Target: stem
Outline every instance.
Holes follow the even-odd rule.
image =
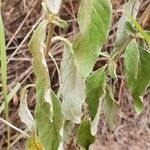
[[[46,46],[45,53],[45,57],[47,60],[49,53],[49,52],[51,45],[51,40],[53,36],[54,29],[54,25],[51,21],[51,20],[50,18],[48,25],[48,33],[46,41]]]

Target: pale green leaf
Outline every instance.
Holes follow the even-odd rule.
[[[67,22],[61,19],[57,16],[54,16],[52,20],[51,21],[52,23],[62,28],[64,28],[68,26]]]
[[[114,79],[117,79],[117,76],[116,71],[117,65],[114,61],[110,61],[108,68],[110,77]]]
[[[91,131],[92,135],[95,135],[97,131],[97,126],[99,121],[100,113],[101,101],[104,95],[105,95],[105,90],[106,80],[105,65],[104,67],[94,72],[87,78],[86,83],[86,101],[88,105],[88,109],[90,117],[92,121],[91,126]]]
[[[85,83],[83,79],[80,76],[78,72],[74,63],[73,56],[73,55],[70,50],[66,47],[65,52],[64,50],[63,58],[61,64],[61,73],[62,83],[61,92],[63,97],[62,106],[62,111],[64,115],[67,120],[70,120],[75,123],[79,123],[81,122],[82,110],[82,105],[85,100]]]
[[[62,0],[43,0],[43,3],[42,4],[44,8],[45,9],[50,13],[54,15],[57,15],[59,12],[62,2]]]
[[[147,43],[150,49],[150,37],[148,35],[142,28],[134,18],[127,13],[125,13],[126,15],[131,21],[140,33],[143,37]]]
[[[25,86],[22,90],[20,98],[20,106],[18,111],[19,117],[20,117],[22,122],[27,125],[27,126],[29,130],[32,134],[32,136],[35,132],[36,134],[36,126],[35,121],[29,109],[28,110],[27,99],[27,92],[28,94],[27,88],[31,87],[33,85],[29,85]]]
[[[121,47],[127,39],[129,36],[129,34],[126,30],[126,24],[129,20],[128,17],[123,14],[119,21],[118,26],[117,36],[115,44],[116,47]],[[136,18],[136,17],[138,10],[139,4],[139,0],[129,0],[124,6],[123,10],[127,12],[127,13],[135,18]]]
[[[81,146],[87,150],[88,150],[90,145],[93,143],[94,143],[95,139],[95,136],[91,135],[90,128],[90,122],[88,118],[86,116],[82,121],[79,127],[77,134],[77,143]]]
[[[102,46],[105,42],[108,34],[111,21],[111,14],[112,14],[110,1],[108,0],[81,0],[81,2],[78,15],[79,24],[80,32],[74,43],[74,49],[75,53],[74,58],[77,69],[81,75],[85,78],[90,74],[97,59],[100,53]]]
[[[118,106],[119,106],[117,102],[115,100],[111,89],[107,84],[106,89],[106,94],[102,102],[104,115],[107,123],[109,127],[112,131],[115,129],[116,125],[117,116],[119,108]]]
[[[45,114],[48,115],[50,120],[52,121],[53,112],[53,108],[51,100],[50,83],[50,79],[47,64],[44,55],[44,44],[46,33],[46,28],[47,22],[43,21],[43,23],[42,21],[34,32],[29,44],[29,49],[32,55],[33,59],[32,63],[33,67],[33,70],[35,74],[36,78],[36,84],[37,100],[37,104],[41,106],[46,106],[47,110],[45,108]]]
[[[130,80],[131,84],[130,82],[130,90],[132,94],[134,101],[134,107],[136,111],[140,114],[143,110],[143,108],[142,97],[145,91],[150,84],[150,74],[149,76],[150,70],[150,61],[149,63],[150,57],[150,53],[142,48],[140,46],[139,48],[140,58],[140,62],[138,74],[136,80],[134,76],[130,76],[132,77]],[[129,66],[126,66],[125,70],[130,70],[127,67]],[[133,64],[133,60],[130,64],[130,66],[132,62]],[[130,71],[126,72],[126,75],[128,72]],[[134,54],[135,56],[135,53]]]
[[[16,85],[10,92],[7,96],[7,103],[9,103],[18,91],[20,89],[21,85],[22,84],[18,83]],[[0,115],[2,113],[5,107],[5,102],[3,102],[0,107]]]
[[[134,40],[132,41],[131,41],[127,47],[124,55],[124,59],[125,73],[126,81],[129,89],[132,90],[132,86],[133,82],[132,84],[133,79],[137,79],[137,76],[139,71],[140,59],[140,55],[139,51],[138,46],[135,40]]]
[[[40,141],[40,139],[36,136],[28,138],[26,145],[26,150],[45,150],[43,146]]]
[[[37,98],[36,102],[35,115],[36,123],[39,137],[46,150],[57,150],[59,147],[61,142],[61,138],[60,131],[62,127],[63,117],[61,113],[61,107],[59,101],[53,92],[51,98],[50,80],[47,66],[46,61],[44,55],[44,50],[43,45],[45,40],[46,32],[46,22],[44,21],[39,24],[39,25],[33,35],[30,42],[29,47],[31,53],[33,57],[33,68],[36,78],[36,94]],[[54,115],[53,113],[54,110]]]

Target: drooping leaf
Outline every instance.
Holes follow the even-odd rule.
[[[20,117],[22,122],[26,124],[29,130],[32,134],[32,135],[36,133],[36,126],[35,121],[29,109],[28,110],[27,99],[27,88],[31,86],[32,85],[29,85],[25,86],[22,90],[21,95],[20,106],[18,111],[19,117]]]
[[[86,116],[82,121],[79,127],[77,134],[77,143],[81,146],[87,150],[88,150],[90,145],[93,143],[94,143],[95,139],[95,136],[91,135],[90,128],[90,122],[88,118]]]
[[[132,85],[133,79],[137,79],[137,76],[139,71],[140,59],[140,55],[138,46],[135,40],[131,41],[133,42],[130,42],[126,49],[124,57],[125,74],[127,84],[129,89],[132,91]]]
[[[64,50],[63,58],[61,64],[61,72],[62,84],[61,91],[63,96],[62,107],[62,111],[66,119],[78,124],[79,123],[81,122],[82,110],[82,105],[85,100],[85,85],[84,81],[80,76],[78,72],[74,63],[73,56],[73,55],[70,50],[66,47],[65,52]]]
[[[105,93],[106,80],[105,65],[104,67],[96,71],[89,76],[86,81],[86,101],[88,105],[89,114],[92,121],[91,130],[92,135],[95,135],[97,131],[97,126],[99,121],[100,113],[100,104],[103,97]]]
[[[62,2],[62,0],[43,0],[42,6],[43,4],[44,9],[48,11],[48,13],[50,13],[54,15],[57,15],[59,12]]]
[[[26,150],[45,150],[43,146],[40,141],[40,139],[36,136],[28,138],[26,145]]]
[[[30,51],[33,57],[33,68],[36,78],[36,85],[35,83],[36,89],[36,93],[37,99],[36,103],[35,116],[38,133],[40,139],[46,150],[56,150],[59,148],[61,140],[60,130],[62,126],[63,118],[62,114],[61,113],[61,107],[59,101],[56,96],[52,92],[51,94],[50,84],[50,80],[47,66],[46,61],[44,55],[44,49],[43,45],[45,40],[46,28],[46,22],[44,21],[39,24],[39,25],[34,33],[32,37],[29,45]],[[53,115],[53,111],[54,109],[54,113]],[[51,96],[52,93],[52,98]]]
[[[150,57],[150,53],[142,48],[140,47],[139,46],[140,62],[139,68],[138,70],[138,74],[136,80],[134,76],[131,76],[130,82],[131,82],[130,85],[130,90],[132,94],[134,101],[134,107],[137,112],[138,113],[140,114],[143,110],[143,106],[142,97],[145,91],[150,84],[150,74],[149,76],[150,68],[150,62],[149,64]],[[126,68],[125,70],[130,70],[127,67],[129,66],[127,65],[126,64]],[[127,71],[126,74],[128,73],[128,75],[129,77],[130,75]],[[130,64],[134,62],[132,60]],[[135,56],[135,53],[134,54]],[[130,56],[131,58],[131,55]]]
[[[107,37],[110,25],[111,19],[111,5],[109,1],[110,0],[81,0],[81,2],[79,10],[78,17],[80,32],[74,43],[74,49],[75,53],[74,58],[77,69],[82,76],[82,77],[86,78],[91,72],[96,61],[100,53],[100,50],[103,44],[104,44]]]
[[[115,44],[116,47],[119,47],[123,45],[123,44],[129,36],[129,34],[126,30],[126,24],[129,20],[128,17],[123,14],[119,21],[118,26],[117,36]],[[124,8],[123,8],[126,13],[127,11],[127,13],[135,18],[136,18],[137,12],[138,12],[139,2],[140,4],[139,0],[129,0],[124,6]]]
[[[114,98],[113,95],[111,88],[107,85],[106,88],[106,94],[102,102],[104,115],[107,123],[109,127],[112,131],[115,129],[117,117],[118,112],[118,108],[119,108],[117,103]]]
[[[148,35],[142,28],[134,18],[127,13],[125,13],[126,15],[131,21],[140,33],[143,37],[147,43],[150,49],[150,37]]]

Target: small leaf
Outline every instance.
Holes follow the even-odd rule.
[[[79,24],[80,32],[76,39],[75,38],[74,47],[74,52],[75,50],[74,58],[77,69],[82,76],[82,77],[86,78],[91,72],[96,61],[100,53],[100,50],[105,42],[108,34],[111,21],[111,17],[112,13],[110,1],[108,0],[81,0],[81,2],[78,15]]]
[[[57,16],[54,16],[52,20],[51,21],[52,23],[62,28],[64,28],[68,27],[68,26],[67,22],[61,19]]]
[[[116,68],[117,68],[117,64],[113,61],[112,60],[109,64],[108,68],[110,77],[114,79],[117,79]]]
[[[112,131],[115,129],[117,117],[118,111],[118,104],[115,100],[113,96],[113,94],[111,89],[107,84],[106,89],[106,94],[102,102],[104,115],[107,123],[109,127]]]
[[[54,15],[57,15],[59,12],[62,2],[62,0],[43,0],[43,3],[42,4],[44,8],[45,9],[50,13]]]
[[[144,92],[150,84],[150,78],[149,74],[150,70],[150,62],[149,64],[150,57],[150,53],[142,48],[140,46],[139,48],[140,59],[140,63],[139,65],[137,78],[135,80],[135,77],[130,75],[127,71],[126,71],[126,75],[130,76],[130,84],[129,88],[132,94],[134,101],[134,107],[137,112],[138,113],[140,114],[143,110],[142,96],[144,93]],[[130,70],[129,69],[129,68],[127,64],[125,70]],[[133,62],[130,58],[131,62],[127,62],[130,64],[134,63]],[[136,54],[135,52],[134,55]],[[131,58],[131,55],[130,56]],[[128,80],[127,81],[128,83]]]
[[[130,42],[126,49],[124,57],[125,74],[127,84],[129,89],[132,90],[132,85],[133,83],[132,84],[133,79],[137,79],[137,76],[139,71],[140,59],[140,55],[138,47],[138,45],[137,45],[135,40],[131,41],[133,42]]]
[[[125,24],[125,27],[126,31],[132,35],[133,35],[138,31],[134,28],[133,24],[131,24],[128,20]]]
[[[36,136],[37,137],[32,137],[28,138],[26,145],[26,150],[45,150],[43,146],[40,141],[40,139]]]
[[[61,64],[60,73],[61,71],[62,84],[61,91],[63,96],[62,107],[62,111],[66,119],[78,124],[79,123],[81,122],[82,110],[82,105],[85,100],[85,85],[84,81],[80,76],[78,72],[74,63],[73,56],[74,55],[70,52],[73,50],[71,50],[66,47],[66,48],[64,52],[63,57]]]
[[[150,49],[150,37],[148,35],[142,28],[138,23],[133,17],[126,13],[125,12],[126,15],[131,21],[140,33],[144,38],[147,43]]]
[[[126,31],[126,25],[129,20],[128,17],[123,14],[119,21],[118,26],[117,36],[115,44],[116,47],[121,47],[125,41],[126,41],[129,36],[129,35]],[[139,0],[129,0],[124,6],[123,10],[127,12],[127,13],[135,18],[136,18],[136,17],[138,10],[139,4]]]
[[[103,97],[105,94],[106,79],[105,66],[104,67],[96,71],[89,76],[86,81],[86,101],[88,105],[89,114],[92,121],[91,126],[91,131],[92,135],[95,135],[97,131],[97,126],[99,121],[100,113],[101,101]]]
[[[35,121],[29,109],[28,110],[27,101],[27,88],[31,87],[33,85],[29,85],[25,86],[22,90],[21,95],[20,106],[18,111],[19,117],[20,117],[22,122],[26,124],[29,130],[32,134],[33,135],[35,134],[36,130],[36,126]]]
[[[90,145],[93,143],[94,143],[95,139],[95,137],[91,135],[90,128],[90,122],[88,118],[86,116],[82,121],[79,127],[77,134],[77,143],[81,146],[87,150],[88,150]]]

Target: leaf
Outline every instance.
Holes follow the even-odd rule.
[[[7,96],[7,103],[9,103],[15,95],[19,89],[20,89],[21,85],[22,84],[18,83],[16,85],[10,92]],[[3,102],[0,107],[0,115],[2,113],[5,107],[5,102]]]
[[[140,46],[139,48],[140,58],[140,62],[138,74],[136,79],[135,80],[134,76],[130,76],[133,78],[129,81],[131,82],[130,85],[130,90],[132,94],[134,101],[134,107],[138,114],[139,112],[139,114],[143,111],[143,107],[142,96],[144,93],[144,92],[150,84],[150,74],[149,76],[150,68],[150,62],[149,64],[150,57],[150,53],[142,48]],[[127,68],[127,65],[125,70],[129,70],[129,68]],[[131,61],[130,64],[132,63]],[[126,74],[128,73],[127,71]]]
[[[64,28],[68,27],[68,26],[67,22],[63,20],[56,16],[52,17],[53,19],[51,21],[52,23],[62,28]]]
[[[33,85],[26,85],[22,90],[21,95],[20,106],[18,111],[19,117],[20,117],[22,122],[27,125],[27,126],[29,130],[32,134],[32,136],[35,132],[36,134],[36,126],[35,121],[29,109],[28,110],[27,101],[27,88],[31,87]]]
[[[26,150],[45,150],[42,144],[41,143],[39,138],[37,137],[31,137],[29,138],[28,139],[26,145]]]
[[[66,119],[78,124],[79,123],[81,122],[82,110],[82,105],[85,100],[85,83],[83,79],[80,76],[78,72],[74,63],[73,56],[74,55],[70,52],[72,51],[66,47],[65,51],[64,52],[60,70],[61,74],[62,82],[61,92],[63,97],[62,106],[62,111]]]
[[[126,15],[131,21],[140,33],[144,38],[147,43],[150,49],[150,37],[148,35],[142,28],[138,23],[133,17],[126,13],[125,12]]]
[[[112,60],[109,64],[108,68],[110,77],[114,79],[117,79],[116,68],[117,68],[117,64],[113,61]]]
[[[79,127],[77,134],[77,143],[87,150],[88,150],[90,145],[93,143],[94,143],[95,139],[95,137],[91,135],[90,128],[90,122],[88,118],[86,116],[82,121]]]
[[[47,108],[46,109],[42,111],[44,112],[45,110],[45,113],[52,122],[53,112],[53,108],[51,98],[50,85],[50,81],[47,64],[44,55],[44,44],[46,33],[46,27],[47,23],[44,21],[42,22],[41,22],[33,34],[33,35],[30,41],[29,45],[29,49],[33,57],[33,61],[32,62],[33,68],[36,78],[36,84],[37,100],[37,104],[41,106],[42,109],[43,106]]]
[[[135,40],[131,41],[133,42],[130,42],[126,49],[124,57],[125,74],[127,84],[129,89],[132,91],[132,85],[133,79],[137,79],[137,76],[139,71],[140,59],[140,55],[139,51],[138,46]]]
[[[111,88],[107,85],[106,88],[106,94],[102,102],[104,115],[107,123],[109,127],[113,132],[114,128],[115,130],[117,117],[118,111],[119,109],[118,104],[114,98],[113,95]]]
[[[115,44],[116,47],[121,47],[125,41],[126,41],[129,36],[128,32],[126,30],[126,24],[129,20],[128,17],[123,14],[119,21],[118,26],[117,36]],[[139,1],[140,0],[129,0],[124,6],[123,10],[126,12],[130,15],[134,17],[135,19],[137,14],[138,13]]]
[[[38,131],[39,137],[46,150],[57,150],[59,147],[61,143],[61,138],[60,131],[62,127],[63,121],[63,117],[61,113],[61,107],[60,103],[58,99],[51,90],[50,87],[50,80],[47,66],[46,61],[44,55],[44,50],[43,45],[45,40],[46,28],[46,22],[44,21],[39,24],[33,35],[29,44],[29,48],[31,53],[33,57],[33,68],[36,78],[36,85],[35,83],[36,89],[36,93],[37,99],[35,113],[35,117]]]
[[[105,42],[108,34],[111,21],[111,13],[112,15],[111,5],[109,0],[82,0],[80,6],[78,16],[80,32],[74,43],[74,49],[75,53],[74,58],[77,69],[82,76],[82,77],[86,78],[91,72],[96,61],[100,53],[100,50]]]
[[[75,127],[75,123],[71,122],[73,121],[66,120],[64,124],[63,131],[63,140],[65,143],[69,143],[67,142],[69,141],[72,134],[73,134],[73,130]]]
[[[45,9],[50,13],[54,15],[57,15],[59,12],[62,2],[62,0],[43,0],[43,3],[42,4],[44,8]]]
[[[100,104],[103,97],[105,93],[106,80],[105,65],[104,67],[94,72],[87,78],[86,83],[86,101],[88,105],[89,114],[92,121],[91,127],[91,131],[92,135],[95,135],[97,131],[97,126],[99,121],[100,113],[100,106],[101,106]]]

